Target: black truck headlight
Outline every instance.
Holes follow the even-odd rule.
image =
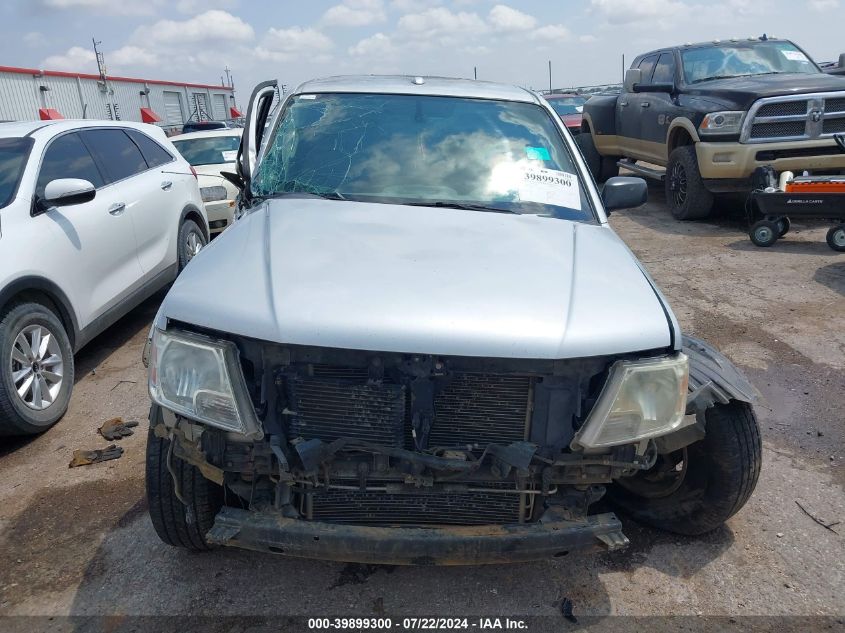
[[[688,385],[688,357],[681,353],[672,356],[640,361],[618,361],[612,366],[606,384],[586,421],[573,440],[573,449],[600,449],[623,444],[629,444],[670,433],[680,427],[685,416]]]
[[[230,341],[220,341],[183,332],[166,332],[156,328],[151,341],[149,375],[149,388],[152,400],[163,407],[185,417],[228,431],[239,433],[255,439],[262,437],[263,433],[254,411],[238,361],[238,348]]]
[[[745,112],[741,111],[723,111],[710,113],[705,116],[699,127],[699,135],[736,135],[740,133]]]

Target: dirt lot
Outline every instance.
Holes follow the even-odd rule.
[[[393,568],[304,561],[234,550],[196,556],[159,543],[145,511],[143,472],[147,399],[140,357],[144,338],[160,298],[150,301],[99,338],[77,358],[77,385],[68,415],[45,436],[0,444],[0,613],[23,615],[191,614],[228,615],[545,615],[566,626],[558,607],[565,596],[572,601],[575,615],[845,615],[845,280],[845,256],[827,249],[822,226],[795,226],[788,238],[769,250],[752,247],[731,205],[711,223],[679,224],[670,218],[657,191],[654,204],[612,217],[613,226],[647,266],[671,302],[684,329],[716,344],[749,374],[763,395],[757,408],[764,437],[764,466],[757,490],[748,505],[723,528],[702,538],[680,538],[625,522],[632,545],[626,552],[594,556],[578,555],[532,564],[470,568]],[[121,442],[127,453],[119,460],[85,468],[67,469],[73,449],[104,447],[95,430],[103,420],[117,415],[142,421],[141,431]],[[813,521],[797,504],[827,523],[842,521],[832,532]]]

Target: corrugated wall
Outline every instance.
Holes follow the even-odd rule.
[[[38,110],[42,107],[54,108],[67,118],[110,119],[109,112],[117,104],[120,120],[141,121],[141,107],[151,107],[165,122],[164,91],[181,93],[184,117],[187,121],[193,111],[193,93],[204,94],[208,105],[214,102],[214,95],[224,95],[226,106],[225,117],[228,117],[228,107],[232,104],[229,90],[175,85],[118,81],[109,81],[110,92],[103,92],[97,80],[86,78],[45,76],[35,77],[31,75],[7,72],[0,72],[0,120],[27,120],[38,119]],[[148,97],[140,94],[146,87],[150,90]],[[44,86],[50,90],[40,91],[39,86]]]

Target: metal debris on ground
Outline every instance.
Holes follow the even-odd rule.
[[[89,465],[119,458],[123,455],[124,449],[113,444],[104,449],[87,450],[79,449],[74,451],[72,460],[69,465],[69,468],[81,466]]]
[[[98,428],[98,432],[106,439],[110,441],[119,440],[123,438],[134,434],[133,428],[138,426],[139,422],[135,421],[124,422],[122,418],[117,417],[105,421],[102,426]]]
[[[837,531],[832,528],[841,523],[838,521],[830,523],[826,523],[813,515],[806,509],[797,501],[795,501],[799,508],[809,517],[814,521],[826,529],[838,535]]]

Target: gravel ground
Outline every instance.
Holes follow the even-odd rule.
[[[38,438],[0,441],[0,615],[258,615],[450,615],[547,616],[548,622],[568,624],[559,613],[562,599],[570,598],[576,616],[638,615],[841,616],[845,613],[845,344],[845,256],[827,249],[823,226],[795,226],[787,238],[768,250],[750,244],[735,204],[725,204],[721,214],[709,223],[681,224],[671,219],[657,190],[653,204],[611,217],[614,227],[646,265],[671,302],[684,330],[712,341],[750,375],[763,396],[757,407],[764,439],[764,468],[751,502],[723,528],[701,538],[683,538],[642,527],[622,517],[632,546],[622,553],[571,556],[539,563],[473,568],[400,568],[305,561],[230,549],[196,556],[159,543],[146,513],[143,483],[145,431],[121,441],[126,450],[122,459],[90,467],[67,469],[73,449],[105,446],[95,429],[110,416],[145,421],[148,404],[140,357],[144,338],[161,297],[151,300],[106,332],[77,357],[77,384],[68,414],[56,427]],[[832,532],[816,524],[797,504],[827,523],[842,521]],[[654,628],[678,630],[678,621],[658,620]],[[24,630],[36,621],[4,620]]]

